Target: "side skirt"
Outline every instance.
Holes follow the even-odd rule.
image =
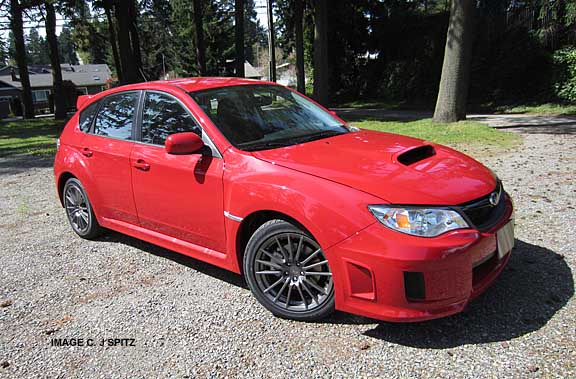
[[[100,217],[99,222],[103,227],[131,236],[176,252],[199,260],[239,274],[240,273],[236,266],[231,261],[228,255],[220,252],[172,237],[131,224],[117,220]]]

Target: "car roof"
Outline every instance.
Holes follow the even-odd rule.
[[[159,89],[166,86],[173,87],[177,87],[187,92],[191,92],[223,87],[245,85],[278,85],[277,83],[259,80],[231,77],[194,77],[190,78],[182,78],[167,80],[144,82],[116,87],[112,88],[112,93],[125,90]]]
[[[154,82],[157,83],[163,83],[176,86],[188,92],[197,91],[214,88],[231,86],[246,85],[267,85],[277,85],[277,83],[269,82],[260,80],[231,77],[193,77],[191,78],[183,78]]]

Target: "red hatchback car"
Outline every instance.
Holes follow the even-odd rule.
[[[357,129],[299,93],[274,83],[231,78],[195,78],[124,86],[78,99],[78,113],[69,121],[61,135],[54,170],[58,194],[74,231],[83,238],[93,239],[106,227],[244,275],[256,299],[277,316],[299,320],[315,320],[326,316],[336,309],[387,321],[419,321],[456,314],[495,280],[507,263],[514,242],[513,204],[494,174],[477,161],[444,146],[404,136]]]

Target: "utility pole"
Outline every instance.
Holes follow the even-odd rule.
[[[269,80],[276,83],[276,70],[275,47],[275,37],[274,33],[273,12],[273,0],[267,0],[268,25],[268,31],[269,53]]]

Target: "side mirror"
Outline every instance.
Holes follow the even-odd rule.
[[[180,155],[187,154],[191,154],[199,152],[204,146],[202,139],[196,134],[192,132],[184,132],[182,133],[176,133],[171,135],[166,139],[165,144],[165,149],[168,154]]]

